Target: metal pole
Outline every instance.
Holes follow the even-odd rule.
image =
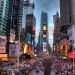
[[[74,75],[74,51],[73,47],[74,41],[72,39],[72,47],[73,51],[72,49],[73,53],[73,75]],[[74,23],[73,25],[73,31],[74,29]]]
[[[72,45],[73,57],[73,75],[74,75],[74,51],[73,46],[73,42],[72,40]]]

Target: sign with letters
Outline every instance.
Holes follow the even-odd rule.
[[[20,49],[20,48],[18,44],[10,44],[9,56],[12,57],[18,57],[20,52],[19,53]]]

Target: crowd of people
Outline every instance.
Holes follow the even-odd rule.
[[[53,69],[55,71],[56,75],[75,75],[75,67],[73,63],[73,61],[66,60],[55,58],[53,58],[52,61],[53,61],[51,69]]]

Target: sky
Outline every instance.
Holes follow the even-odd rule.
[[[53,41],[53,32],[54,26],[53,19],[53,15],[55,15],[58,10],[59,13],[59,6],[60,8],[59,4],[59,0],[31,0],[29,1],[34,2],[35,6],[34,13],[36,20],[36,44],[38,40],[37,41],[40,29],[41,17],[41,12],[44,11],[48,13],[48,26],[49,38],[49,42],[52,47]]]

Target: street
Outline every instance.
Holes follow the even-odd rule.
[[[44,72],[40,70],[39,72],[35,72],[35,70],[33,70],[33,71],[28,74],[31,75],[44,75]]]
[[[31,75],[44,75],[44,71],[42,71],[40,70],[37,74],[34,69],[33,71],[28,74]],[[52,70],[50,74],[51,75],[56,75],[54,70]]]
[[[35,70],[31,71],[28,75],[44,75],[44,71],[39,70],[41,71],[37,72],[34,72],[36,71]],[[52,70],[50,74],[51,75],[56,75],[54,70]],[[19,74],[22,75],[23,75],[23,74]],[[24,75],[25,75],[26,74],[24,74]]]

